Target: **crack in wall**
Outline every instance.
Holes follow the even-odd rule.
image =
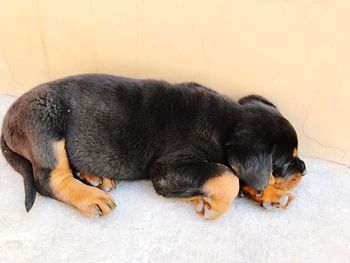
[[[36,14],[35,15],[37,24],[39,31],[39,33],[40,41],[44,57],[45,69],[46,72],[49,78],[50,79],[51,79],[50,75],[49,58],[45,40],[43,27],[42,16],[40,8],[40,4],[38,0],[33,0],[33,6]]]
[[[310,135],[305,131],[305,127],[306,123],[309,118],[309,111],[311,108],[313,104],[313,101],[308,108],[303,107],[305,112],[306,116],[303,122],[302,127],[302,132],[304,136],[315,143],[324,148],[330,149],[334,149],[339,151],[343,154],[342,155],[339,159],[339,161],[342,161],[345,157],[349,149],[347,148],[341,148],[337,146],[328,145],[321,142],[317,139]],[[313,99],[316,99],[317,95],[316,97]]]
[[[5,62],[8,70],[10,74],[12,79],[17,86],[20,87],[22,86],[17,80],[13,71],[9,63],[7,58],[4,54],[0,54]]]
[[[345,158],[350,151],[350,149],[347,149],[345,152],[344,156],[340,159],[340,162],[342,162],[346,159]],[[350,169],[350,166],[349,167]]]

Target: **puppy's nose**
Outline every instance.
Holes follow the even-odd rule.
[[[302,172],[302,176],[303,176],[307,173],[307,169],[305,168],[306,169]]]
[[[304,161],[300,160],[302,159],[297,158],[298,165],[301,172],[303,176],[307,173],[307,171]]]

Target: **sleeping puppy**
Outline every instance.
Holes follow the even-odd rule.
[[[27,212],[31,209],[37,192],[66,203],[76,208],[85,216],[106,215],[117,206],[106,190],[112,189],[116,180],[150,179],[157,193],[163,196],[182,198],[193,202],[198,214],[208,219],[214,219],[226,213],[239,192],[239,179],[254,192],[253,196],[259,197],[268,187],[272,174],[283,179],[305,170],[305,165],[297,156],[297,136],[292,126],[277,110],[273,104],[258,96],[248,96],[236,102],[196,83],[171,84],[163,81],[149,80],[139,80],[99,74],[88,74],[61,79],[40,85],[21,96],[8,110],[2,126],[1,145],[3,154],[12,167],[23,175],[25,192],[25,205]],[[93,178],[102,178],[102,189],[84,184],[72,175],[78,171]],[[279,193],[269,190],[269,195],[279,200]]]

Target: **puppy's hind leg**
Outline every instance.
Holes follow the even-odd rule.
[[[4,119],[2,130],[3,142],[7,144],[1,147],[11,165],[21,173],[27,181],[29,185],[41,194],[54,198],[75,207],[83,214],[87,216],[93,216],[96,214],[104,215],[109,213],[115,206],[114,202],[110,195],[99,189],[86,185],[74,178],[69,163],[65,147],[65,138],[69,111],[67,106],[57,93],[44,85],[27,93],[18,99],[9,109]],[[18,160],[17,156],[24,156],[21,160],[25,167],[17,165]],[[32,174],[28,170],[32,166]],[[12,151],[8,153],[8,148]],[[25,160],[29,160],[30,165]],[[19,154],[16,156],[11,153]],[[17,168],[24,168],[25,170]]]
[[[69,163],[65,148],[65,144],[64,140],[52,142],[52,148],[55,160],[54,167],[49,170],[42,167],[34,166],[34,178],[43,178],[48,177],[47,183],[47,187],[50,191],[49,195],[56,199],[66,203],[78,209],[83,215],[88,216],[105,215],[112,211],[116,206],[111,196],[100,189],[84,184],[80,181],[74,178]]]

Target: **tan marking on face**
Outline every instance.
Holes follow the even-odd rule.
[[[208,219],[215,219],[221,216],[226,213],[229,209],[232,203],[237,196],[239,191],[239,179],[234,174],[229,172],[226,172],[223,174],[215,177],[208,180],[203,186],[202,191],[206,194],[203,196],[199,196],[191,198],[191,200],[196,207],[198,214]]]
[[[105,215],[115,208],[116,206],[111,196],[99,189],[89,186],[74,178],[70,168],[65,146],[64,140],[62,140],[54,143],[53,148],[55,152],[56,162],[55,168],[51,172],[50,184],[55,198],[76,208],[84,215],[90,217],[98,215]]]
[[[297,157],[298,155],[298,149],[296,148],[294,148],[293,153],[293,157]]]
[[[271,174],[270,173],[269,184],[270,185],[274,185],[275,183],[275,177]]]
[[[302,177],[301,173],[297,173],[293,176],[291,176],[287,178],[277,177],[275,179],[275,183],[273,186],[278,189],[288,192],[295,188],[299,183],[300,182]]]

